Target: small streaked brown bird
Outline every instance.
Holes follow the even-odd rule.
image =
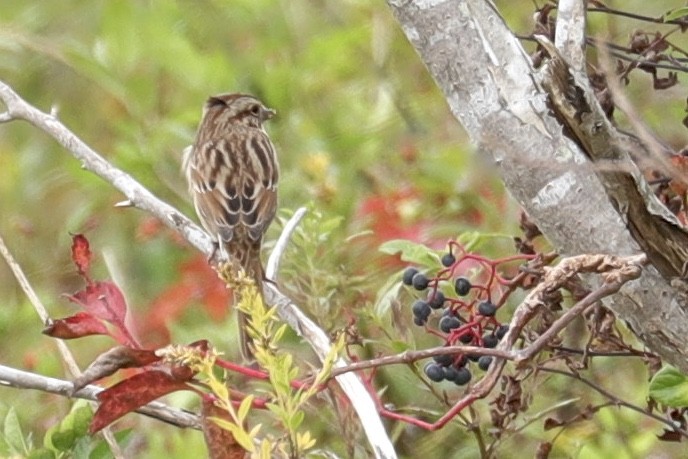
[[[259,292],[264,278],[264,270],[260,258],[262,239],[276,212],[279,169],[275,149],[262,124],[274,116],[275,111],[268,108],[253,96],[242,94],[222,94],[209,98],[205,104],[201,121],[194,143],[186,153],[183,166],[196,212],[203,226],[224,253],[228,254],[231,260],[243,268],[247,275],[255,279]],[[246,316],[239,311],[239,326],[241,341],[241,350],[244,358],[250,359],[252,355],[245,330]]]

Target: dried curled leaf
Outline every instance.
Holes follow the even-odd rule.
[[[153,363],[161,360],[161,357],[157,356],[154,350],[148,350],[136,349],[124,346],[118,346],[100,355],[74,382],[74,391],[77,391],[87,385],[97,380],[110,375],[121,369],[125,368],[144,367]]]

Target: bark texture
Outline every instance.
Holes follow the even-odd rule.
[[[530,59],[490,1],[482,0],[388,0],[389,5],[404,32],[442,91],[453,114],[464,127],[481,153],[492,157],[508,189],[562,255],[602,253],[626,256],[639,253],[641,248],[617,210],[619,203],[612,203],[590,160],[574,141],[564,134],[561,123],[551,115],[546,103],[547,94],[538,82],[540,77],[531,67]],[[664,277],[650,265],[638,280],[628,284],[607,303],[652,350],[683,371],[688,373],[688,312],[683,281]]]

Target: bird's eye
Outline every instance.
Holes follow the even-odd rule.
[[[250,109],[251,114],[255,116],[258,116],[260,113],[260,106],[258,105],[253,105]]]

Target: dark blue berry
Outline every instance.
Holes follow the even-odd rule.
[[[433,357],[433,360],[438,364],[442,366],[447,366],[451,365],[454,361],[454,359],[455,359],[453,355],[445,354],[440,354],[442,355],[437,355]]]
[[[445,316],[440,319],[439,324],[440,329],[445,333],[449,333],[453,329],[457,328],[461,326],[461,322],[459,318],[455,316]]]
[[[500,340],[503,338],[508,331],[509,329],[509,325],[502,325],[498,327],[495,333],[496,337]]]
[[[452,266],[455,262],[456,260],[455,256],[451,253],[447,253],[442,256],[441,261],[441,262],[444,267],[448,267]]]
[[[449,381],[454,381],[458,375],[458,369],[452,366],[449,366],[444,368],[444,379],[445,379]]]
[[[431,309],[427,302],[422,300],[418,300],[412,305],[412,310],[415,317],[425,320],[428,318],[431,312]]]
[[[493,358],[492,356],[481,356],[479,360],[478,361],[478,367],[482,370],[486,372],[492,362]]]
[[[444,369],[439,365],[434,362],[429,362],[424,366],[424,371],[427,377],[431,380],[435,382],[439,382],[443,380],[445,376]]]
[[[417,268],[409,267],[404,271],[402,280],[404,285],[411,286],[412,284],[412,279],[418,272]]]
[[[483,345],[483,347],[488,348],[494,348],[498,344],[499,340],[496,335],[488,334],[482,337]]]
[[[458,277],[455,281],[455,289],[456,293],[460,296],[464,296],[468,294],[472,286],[471,282],[465,277]]]
[[[497,310],[497,308],[494,304],[489,301],[482,301],[478,306],[478,313],[486,317],[491,317],[495,315]]]
[[[476,354],[467,354],[467,358],[471,361],[476,362],[480,359],[481,356]]]
[[[429,281],[427,277],[422,273],[418,272],[413,276],[412,280],[412,284],[415,289],[420,291],[424,290],[428,287]]]
[[[415,325],[420,326],[424,326],[427,322],[427,318],[420,318],[416,316],[414,316],[413,321]]]
[[[455,384],[461,386],[467,384],[471,379],[471,374],[470,372],[467,368],[463,367],[458,369],[457,370],[457,374],[453,380]]]
[[[445,295],[441,291],[437,290],[434,294],[431,291],[428,296],[428,303],[432,309],[437,309],[441,308],[444,304],[445,300]]]
[[[472,342],[474,338],[474,334],[468,331],[467,331],[458,338],[460,342],[464,344],[468,344]]]

